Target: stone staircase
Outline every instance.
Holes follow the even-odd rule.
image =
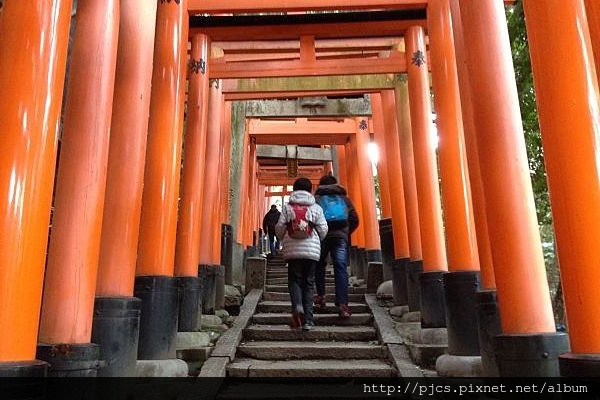
[[[329,270],[326,287],[326,299],[328,306],[323,313],[314,315],[315,325],[312,331],[293,330],[289,327],[290,317],[290,301],[287,286],[287,269],[284,259],[276,256],[268,260],[265,292],[249,324],[244,330],[241,342],[237,348],[235,360],[227,366],[227,376],[235,378],[284,378],[307,377],[330,378],[371,378],[394,377],[398,374],[388,359],[385,347],[379,342],[377,332],[373,325],[373,316],[365,300],[365,287],[349,288],[349,298],[352,315],[348,320],[339,318],[334,302],[334,288],[333,277]]]

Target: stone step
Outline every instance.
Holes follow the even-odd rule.
[[[286,284],[286,286],[288,282],[287,273],[285,277],[273,277],[267,276],[267,284],[270,285],[277,285]],[[326,277],[326,281],[325,279],[326,284],[334,284],[335,282],[334,278],[332,278]]]
[[[287,277],[288,275],[288,274],[287,270],[281,270],[283,271],[267,272],[267,279],[272,278],[278,278]]]
[[[276,361],[266,360],[244,359],[237,359],[227,366],[227,372],[229,377],[314,377],[322,378],[337,377],[373,378],[390,377],[396,376],[394,370],[388,363],[377,359],[370,359],[348,360],[343,361],[337,360],[280,360]]]
[[[287,285],[266,285],[265,290],[272,292],[288,292],[288,289]],[[363,294],[366,292],[366,287],[348,287],[348,294],[354,293]],[[331,294],[335,293],[335,287],[332,285],[326,285],[326,294]]]
[[[266,360],[314,359],[364,359],[383,358],[384,355],[382,346],[366,342],[320,342],[298,341],[260,341],[241,343],[237,349],[237,356],[243,358],[250,358]]]
[[[289,293],[279,292],[263,292],[263,301],[290,301]],[[350,302],[359,303],[364,302],[364,294],[349,294],[348,297]],[[333,303],[335,300],[335,294],[327,294],[326,299],[327,303]]]
[[[288,301],[263,301],[258,304],[258,313],[282,313],[291,312],[291,304],[289,298]],[[354,303],[350,302],[349,305],[351,312],[355,314],[362,313],[367,313],[370,311],[369,307],[365,304]],[[333,303],[329,303],[325,309],[321,314],[338,314],[338,309]]]
[[[251,325],[244,329],[244,340],[279,340],[286,341],[309,340],[318,340],[322,341],[326,340],[345,341],[369,341],[378,339],[375,329],[369,326],[314,326],[311,331],[294,330],[290,328],[287,320],[285,325]]]
[[[278,266],[274,267],[268,266],[266,270],[267,274],[274,273],[279,273],[286,272],[286,274],[288,270],[287,265],[281,265],[283,266]],[[334,276],[333,270],[331,269],[327,269],[325,273],[327,277],[328,276]]]
[[[323,326],[326,325],[370,325],[372,322],[372,314],[360,313],[362,314],[354,314],[349,317],[351,318],[342,319],[336,314],[314,314],[314,321],[315,325]],[[252,320],[255,324],[271,325],[288,324],[291,320],[291,313],[259,313],[253,315]]]

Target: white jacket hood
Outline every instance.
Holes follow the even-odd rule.
[[[302,190],[298,190],[291,193],[289,200],[290,203],[295,203],[297,204],[310,206],[314,204],[315,204],[315,200],[314,196],[310,193],[306,191]]]

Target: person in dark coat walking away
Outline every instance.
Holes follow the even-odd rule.
[[[288,285],[292,306],[292,318],[291,327],[295,329],[302,325],[302,330],[311,330],[313,325],[313,293],[315,269],[321,253],[321,240],[325,238],[328,228],[322,209],[315,201],[315,197],[311,194],[312,182],[306,178],[299,178],[294,182],[293,190],[288,203],[283,207],[282,212],[276,227],[276,235],[283,243],[283,256],[288,265]]]
[[[327,256],[331,255],[334,270],[335,290],[335,304],[338,308],[340,317],[349,318],[351,314],[348,305],[348,259],[350,234],[357,228],[359,223],[358,216],[354,207],[347,195],[346,189],[337,183],[337,179],[331,175],[326,175],[321,178],[315,194],[316,201],[323,209],[328,225],[328,233],[322,243],[320,259],[316,269],[315,278],[317,293],[314,300],[315,313],[321,311],[326,307],[325,294],[325,272]]]
[[[275,227],[279,219],[281,213],[277,210],[277,205],[273,204],[270,209],[265,215],[262,222],[263,228],[263,232],[268,235],[269,240],[270,252],[270,256],[274,255],[275,250],[279,250],[280,246],[280,242],[275,243],[276,236],[275,233]]]

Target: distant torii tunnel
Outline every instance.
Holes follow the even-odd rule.
[[[104,361],[100,376],[135,375],[136,360],[175,359],[175,333],[198,331],[200,316],[224,307],[224,286],[244,283],[246,260],[259,255],[261,222],[271,196],[284,195],[295,176],[306,175],[316,184],[322,175],[333,173],[346,188],[358,211],[361,227],[351,236],[351,271],[364,276],[369,261],[383,260],[386,277],[393,282],[396,304],[420,313],[422,329],[448,328],[448,357],[480,357],[485,374],[505,376],[600,376],[600,257],[596,241],[600,236],[599,108],[600,2],[591,0],[523,0],[569,333],[556,332],[539,234],[503,4],[502,0],[292,0],[288,1],[144,0],[47,0],[37,3],[0,0],[0,327],[0,376],[39,376],[64,373],[73,358],[87,363],[82,375],[97,375],[99,359]],[[381,218],[378,227],[375,186],[366,147],[373,140],[380,149],[377,177]],[[477,304],[492,312],[477,325]],[[438,140],[436,145],[432,114],[432,96]]]

